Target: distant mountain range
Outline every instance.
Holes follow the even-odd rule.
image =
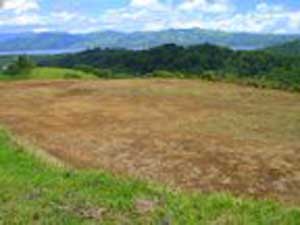
[[[300,35],[280,35],[268,34],[246,33],[232,33],[217,31],[198,29],[172,29],[154,32],[142,32],[124,33],[112,31],[107,31],[84,34],[54,33],[28,33],[6,34],[0,34],[0,52],[7,51],[24,51],[37,50],[82,49],[100,47],[105,48],[145,49],[169,43],[173,43],[178,45],[187,46],[206,43],[230,47],[236,49],[254,49],[265,48],[270,46],[284,44],[284,43],[300,39]]]

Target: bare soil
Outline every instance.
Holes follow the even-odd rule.
[[[160,182],[177,187],[204,192],[227,191],[237,195],[276,199],[287,202],[300,203],[300,95],[280,91],[255,89],[228,84],[214,83],[192,80],[117,80],[115,81],[35,81],[0,83],[0,123],[10,129],[17,135],[28,140],[33,144],[43,149],[52,155],[78,168],[94,168],[107,170],[122,175],[128,175]]]

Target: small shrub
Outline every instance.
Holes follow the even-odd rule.
[[[157,70],[157,71],[152,72],[152,77],[159,78],[173,78],[177,76],[173,73],[168,71],[161,70]]]
[[[85,65],[78,65],[73,68],[79,70],[83,72],[92,74],[98,77],[99,78],[113,78],[113,72],[109,69],[100,69]]]
[[[290,90],[294,92],[300,92],[300,84],[295,84],[291,86]]]
[[[64,74],[63,78],[66,79],[81,79],[82,78],[79,74],[73,73],[69,73],[71,72]]]
[[[206,71],[201,74],[203,75],[200,75],[200,77],[209,81],[216,81],[221,80],[216,73],[217,72],[211,71]]]
[[[111,70],[107,69],[95,69],[95,73],[94,73],[97,77],[102,78],[113,78],[113,74]]]
[[[34,62],[27,56],[19,56],[16,61],[9,65],[5,70],[5,74],[10,75],[26,75],[30,73],[36,66]]]
[[[224,76],[224,80],[227,82],[237,82],[238,78],[236,75],[232,74],[227,74]]]

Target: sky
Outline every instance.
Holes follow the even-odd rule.
[[[85,33],[98,31],[111,30],[126,32],[143,31],[155,31],[172,28],[179,29],[197,28],[219,30],[235,32],[278,33],[292,34],[291,33],[300,34],[300,0],[0,0],[0,33],[23,32],[54,32]]]

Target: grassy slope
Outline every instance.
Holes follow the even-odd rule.
[[[27,79],[34,79],[41,80],[46,79],[44,80],[55,79],[95,79],[97,78],[93,75],[79,71],[70,69],[56,68],[35,68],[34,70],[29,73],[31,74],[22,75],[18,75],[12,78],[13,77],[8,77],[4,75],[1,75],[1,71],[0,74],[0,80],[4,80]]]
[[[51,224],[55,225],[98,224],[101,220],[101,224],[161,224],[184,225],[202,224],[213,225],[299,225],[300,217],[299,209],[286,208],[271,202],[242,200],[224,195],[197,195],[170,192],[155,185],[151,186],[142,182],[121,178],[117,178],[105,173],[90,171],[71,171],[60,168],[55,168],[42,162],[33,156],[12,144],[5,132],[0,130],[0,224]],[[141,213],[136,206],[136,200],[160,201],[155,206],[153,212]],[[103,210],[103,215],[97,212]]]
[[[95,76],[90,74],[75,70],[68,69],[54,68],[36,68],[31,72],[30,77],[32,79],[59,79],[70,78],[68,79],[77,78],[87,78],[85,79],[91,78],[95,78]]]

